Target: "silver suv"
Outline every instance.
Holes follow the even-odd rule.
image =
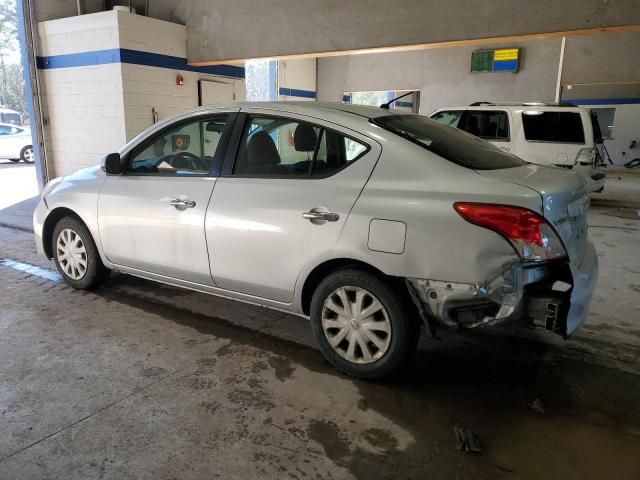
[[[81,289],[97,286],[113,270],[177,286],[267,306],[307,317],[322,351],[333,365],[352,376],[378,378],[400,368],[414,352],[422,325],[431,333],[439,328],[464,329],[513,322],[541,327],[566,338],[584,322],[597,275],[597,258],[586,229],[587,200],[584,179],[575,173],[529,164],[479,138],[423,117],[375,108],[323,103],[240,103],[200,108],[153,125],[118,152],[106,155],[103,165],[48,182],[33,217],[38,251],[52,259],[68,284]]]

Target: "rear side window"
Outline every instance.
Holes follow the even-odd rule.
[[[527,141],[555,142],[556,143],[584,143],[585,141],[583,126],[580,113],[576,112],[568,112],[534,111],[528,112],[524,111],[522,117],[525,137]]]
[[[451,111],[444,111],[434,114],[431,118],[445,125],[456,127],[478,137],[489,140],[496,141],[507,141],[510,139],[508,114],[504,111],[456,110]]]
[[[470,135],[460,130],[443,125],[434,120],[418,115],[389,115],[372,119],[371,122],[412,142],[450,161],[467,168],[478,170],[491,170],[517,167],[527,164],[523,160],[498,148],[489,142]]]
[[[508,116],[505,111],[488,111],[471,110],[466,111],[458,125],[459,128],[471,134],[487,140],[508,141],[510,137],[509,132],[509,125]]]
[[[335,131],[313,124],[295,119],[271,116],[250,115],[245,126],[232,174],[239,176],[264,177],[286,177],[293,178],[330,176],[364,155],[370,149],[367,145]]]

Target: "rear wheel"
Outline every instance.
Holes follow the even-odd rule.
[[[72,217],[64,217],[57,223],[52,236],[52,250],[57,269],[67,283],[77,289],[88,289],[96,287],[106,279],[110,272],[103,264],[91,235],[86,226],[79,219]]]
[[[20,160],[21,160],[26,163],[33,163],[35,158],[33,147],[30,145],[23,148],[20,153]]]
[[[371,379],[387,376],[401,368],[410,358],[415,350],[419,336],[419,323],[411,316],[411,311],[405,304],[401,295],[384,280],[366,271],[354,269],[344,269],[333,273],[320,283],[313,295],[311,306],[312,330],[321,350],[329,362],[343,372],[354,377]]]

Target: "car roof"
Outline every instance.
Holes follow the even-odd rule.
[[[396,110],[389,110],[378,107],[330,102],[300,101],[255,102],[248,102],[234,102],[206,105],[199,109],[222,108],[262,108],[294,113],[308,114],[313,116],[323,113],[347,113],[370,119],[389,115],[404,114],[411,114],[408,112],[404,112]]]
[[[573,112],[588,111],[588,109],[570,104],[537,102],[476,102],[470,105],[460,106],[461,105],[441,107],[435,110],[431,113],[448,110],[499,110],[518,111],[529,110],[552,111],[566,111]]]

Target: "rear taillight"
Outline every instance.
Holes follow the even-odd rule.
[[[509,241],[522,259],[539,261],[555,259],[566,256],[566,252],[562,242],[553,228],[545,218],[535,212],[525,208],[513,206],[496,204],[456,202],[454,206],[455,210],[466,220],[471,223],[494,231]]]
[[[576,165],[584,165],[582,166],[591,165],[595,165],[596,157],[597,157],[595,148],[584,148],[580,149],[576,157],[575,162]]]

